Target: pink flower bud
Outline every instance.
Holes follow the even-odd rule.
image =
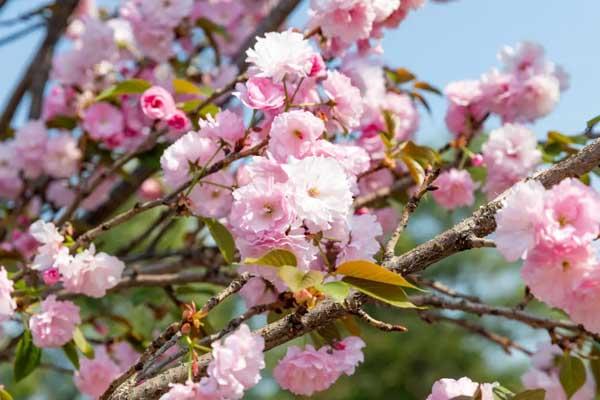
[[[57,268],[53,267],[44,271],[42,275],[44,283],[49,286],[56,284],[60,279],[60,274]]]
[[[471,156],[471,164],[476,167],[481,166],[484,164],[483,156],[480,154],[475,154]]]
[[[179,110],[175,110],[167,119],[167,125],[172,129],[179,133],[189,130],[191,125],[190,121],[187,116],[183,111]]]
[[[141,107],[144,114],[151,119],[160,120],[168,118],[170,115],[174,114],[176,110],[175,103],[171,94],[163,88],[158,86],[153,86],[142,94],[140,101]]]

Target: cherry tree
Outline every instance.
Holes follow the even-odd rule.
[[[375,318],[367,309],[375,305],[391,314],[416,314],[429,323],[452,323],[507,350],[518,350],[532,357],[520,387],[504,387],[501,382],[482,382],[476,377],[438,377],[427,400],[472,399],[595,399],[600,372],[600,269],[595,242],[600,234],[600,195],[589,182],[600,162],[600,144],[593,129],[600,118],[591,119],[583,133],[569,136],[553,131],[539,141],[532,130],[534,122],[552,112],[569,84],[568,74],[535,43],[523,42],[501,48],[497,63],[478,77],[459,77],[441,90],[402,66],[384,64],[380,39],[425,4],[423,0],[310,0],[306,27],[286,23],[300,0],[122,0],[116,8],[103,8],[89,0],[60,0],[19,16],[15,24],[41,18],[47,34],[0,116],[0,323],[13,326],[2,335],[2,359],[12,363],[17,383],[37,369],[57,367],[41,361],[46,351],[62,350],[73,367],[67,371],[79,392],[93,399],[238,400],[259,382],[266,367],[265,353],[278,346],[287,349],[270,372],[280,389],[305,397],[327,390],[341,377],[360,373],[361,364],[369,355],[369,343],[361,338],[359,326],[395,336],[408,328]],[[460,252],[475,252],[492,247],[508,262],[520,262],[525,292],[521,303],[495,306],[422,275],[428,267]],[[470,217],[404,252],[400,242],[420,202],[432,202],[440,210],[472,210]],[[453,139],[439,149],[416,143],[415,133],[433,95],[447,98],[446,125]],[[487,315],[547,332],[546,339],[535,351],[469,317]],[[141,334],[130,322],[140,301],[151,304],[156,293],[137,289],[159,287],[161,307],[155,307],[151,333]],[[220,306],[233,298],[242,306],[235,317],[222,322]],[[560,311],[553,317],[525,309],[534,299]],[[29,98],[29,120],[17,124],[14,117],[24,98]],[[219,288],[208,297],[199,295],[199,282]],[[7,389],[0,389],[0,399],[12,399]],[[493,130],[489,119],[501,121]]]

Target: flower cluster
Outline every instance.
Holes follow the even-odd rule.
[[[409,11],[421,7],[425,0],[312,0],[310,11],[311,18],[309,25],[315,27],[319,27],[327,40],[326,46],[329,51],[335,53],[342,52],[355,43],[361,47],[368,47],[370,38],[380,38],[382,28],[395,28],[406,16]]]
[[[592,189],[576,179],[568,178],[547,190],[538,182],[530,181],[519,184],[513,188],[504,201],[503,207],[497,214],[496,246],[508,261],[514,261],[520,258],[525,259],[521,275],[535,297],[553,306],[565,309],[575,322],[583,324],[586,328],[595,332],[600,332],[600,321],[594,308],[600,295],[600,278],[598,264],[592,244],[600,232],[600,215],[596,212],[600,204],[600,196]]]
[[[2,266],[0,266],[0,323],[12,317],[16,309],[16,303],[12,297],[13,290],[13,281],[9,279],[6,269]]]
[[[207,376],[201,379],[199,383],[188,382],[184,385],[173,385],[170,391],[161,397],[161,400],[201,399],[218,400],[234,400],[242,398],[245,390],[250,389],[260,381],[260,372],[265,366],[263,350],[264,350],[264,339],[259,335],[253,334],[247,325],[242,324],[239,328],[228,336],[221,342],[217,341],[212,344],[212,361],[208,364]]]
[[[467,377],[463,377],[457,380],[448,378],[441,379],[434,383],[431,394],[425,400],[449,400],[464,396],[474,396],[479,389],[481,400],[493,400],[495,397],[492,391],[496,384],[486,383],[478,384]]]
[[[138,355],[127,342],[118,342],[107,347],[99,346],[94,349],[94,356],[92,359],[84,358],[80,359],[80,367],[75,373],[73,379],[76,387],[82,393],[96,399],[100,397],[106,390],[114,379],[115,379],[128,369],[137,361]]]
[[[75,326],[81,323],[79,312],[79,308],[73,303],[69,301],[61,301],[57,300],[55,295],[49,295],[41,304],[41,312],[36,314],[31,317],[29,324],[32,334],[34,344],[39,347],[61,347],[72,339]]]
[[[44,175],[56,178],[65,178],[70,176],[78,170],[82,154],[75,139],[67,133],[61,133],[51,136],[42,120],[30,121],[17,130],[13,139],[0,142],[0,198],[13,199],[19,196],[23,188],[22,176],[28,179],[34,179]]]
[[[456,135],[469,136],[478,131],[486,117],[491,113],[498,115],[504,123],[521,123],[532,122],[546,115],[554,109],[560,97],[560,93],[568,88],[568,77],[562,68],[545,58],[544,50],[540,45],[528,42],[522,42],[513,47],[504,47],[498,56],[502,64],[501,70],[494,69],[482,76],[480,80],[470,80],[454,82],[448,85],[445,90],[449,101],[449,107],[446,116],[446,122],[449,130]]]
[[[119,259],[103,252],[97,253],[93,244],[88,248],[74,255],[69,254],[69,248],[64,245],[64,238],[53,224],[38,220],[30,226],[30,233],[40,244],[33,260],[32,268],[44,274],[44,278],[54,275],[59,276],[66,290],[72,293],[80,293],[93,297],[101,297],[105,295],[107,290],[115,286],[119,281],[125,266]]]
[[[560,372],[558,362],[563,353],[558,346],[546,343],[537,346],[538,348],[531,358],[532,363],[531,367],[521,378],[523,386],[527,389],[544,389],[546,398],[554,400],[567,400],[567,396],[560,380]],[[586,381],[570,398],[574,400],[589,400],[594,398],[596,385],[590,371],[586,371]]]
[[[541,161],[541,153],[537,148],[537,143],[535,135],[530,129],[518,124],[507,124],[499,128],[491,131],[487,142],[483,145],[482,150],[483,161],[487,168],[488,172],[485,185],[483,189],[490,199],[495,197],[514,184],[528,175]]]
[[[353,374],[357,365],[363,361],[362,349],[366,344],[358,337],[350,336],[332,346],[324,346],[317,350],[312,345],[307,345],[303,350],[296,346],[290,346],[285,357],[280,360],[273,372],[273,376],[279,385],[297,395],[308,396],[327,389],[341,376],[345,374],[349,376]]]

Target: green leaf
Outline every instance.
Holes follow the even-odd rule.
[[[11,394],[6,390],[2,388],[1,390],[0,388],[0,400],[13,400],[13,398]]]
[[[513,400],[545,400],[546,394],[545,390],[543,389],[536,389],[532,390],[527,390],[519,393],[515,395],[512,399]]]
[[[585,367],[581,359],[565,353],[565,356],[561,359],[560,364],[559,378],[562,386],[567,396],[569,400],[584,384],[586,380],[586,374]]]
[[[214,91],[210,88],[205,86],[201,87],[198,86],[192,82],[184,79],[174,79],[172,82],[175,93],[180,94],[186,94],[197,95],[210,96]]]
[[[402,161],[406,166],[411,177],[416,184],[420,186],[423,182],[425,177],[425,171],[421,164],[414,159],[407,155],[402,154],[400,157]]]
[[[600,382],[600,344],[595,341],[592,345],[592,349],[590,353],[590,365],[592,373],[596,382]],[[600,395],[600,385],[596,385],[596,393]]]
[[[75,345],[84,356],[90,359],[94,358],[94,350],[85,337],[79,327],[76,327],[73,334],[73,341]]]
[[[350,288],[346,283],[339,281],[335,281],[326,283],[323,284],[315,285],[315,288],[334,299],[337,303],[342,303],[349,294]]]
[[[356,278],[350,277],[344,277],[343,281],[347,283],[359,291],[371,297],[399,308],[416,308],[416,306],[411,303],[403,289],[399,286]]]
[[[98,95],[95,100],[100,101],[110,99],[120,95],[129,94],[140,94],[144,92],[152,86],[150,82],[140,79],[132,79],[120,82],[108,88]]]
[[[184,112],[187,113],[193,112],[203,101],[202,99],[194,99],[182,103],[178,103],[177,106],[180,109]]]
[[[228,229],[215,219],[205,218],[204,221],[218,247],[227,263],[232,263],[234,259],[235,251],[235,242],[231,234]]]
[[[26,377],[34,371],[40,363],[42,351],[41,349],[36,347],[33,343],[31,333],[28,329],[26,329],[17,344],[14,365],[14,378],[17,383]]]
[[[587,121],[587,127],[588,129],[592,129],[594,126],[600,122],[600,115],[597,116]]]
[[[396,127],[396,123],[391,112],[387,110],[383,110],[382,113],[383,113],[386,130],[384,132],[387,137],[390,141],[394,138],[395,134]]]
[[[357,278],[368,281],[373,281],[395,286],[410,287],[408,288],[418,289],[399,274],[393,272],[386,268],[367,260],[353,260],[342,263],[336,270],[335,273],[350,277]]]
[[[413,141],[408,141],[404,143],[403,142],[402,153],[409,156],[413,159],[417,161],[424,166],[429,166],[440,163],[442,159],[440,154],[435,150],[427,146],[416,145]]]
[[[79,355],[78,357],[77,349],[73,341],[70,341],[62,347],[65,354],[76,370],[80,369],[79,368]]]
[[[432,85],[426,82],[422,81],[417,81],[413,83],[413,87],[422,90],[428,91],[436,94],[441,96],[443,94],[442,93],[439,89]]]
[[[267,266],[277,267],[281,267],[286,265],[296,267],[297,265],[297,260],[295,255],[291,252],[286,250],[280,249],[276,249],[270,251],[264,255],[258,258],[247,258],[244,260],[244,264],[253,264]]]
[[[200,110],[199,110],[198,114],[200,118],[204,118],[208,115],[210,115],[214,117],[220,110],[220,108],[214,104],[209,104],[205,106]]]
[[[386,70],[388,76],[394,83],[399,84],[403,83],[408,82],[416,78],[416,77],[412,72],[405,68],[398,68],[394,70]]]
[[[279,277],[286,283],[293,292],[296,292],[316,285],[322,282],[323,278],[323,274],[318,271],[312,271],[304,272],[292,266],[285,265],[279,268],[278,273]]]

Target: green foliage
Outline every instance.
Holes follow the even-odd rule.
[[[144,92],[152,86],[150,82],[140,79],[132,79],[128,80],[122,81],[106,89],[98,95],[94,100],[99,101],[109,100],[113,99],[120,95],[131,94],[140,94]]]
[[[278,268],[278,276],[286,283],[293,292],[312,287],[322,282],[323,278],[323,274],[318,271],[312,271],[304,272],[295,267],[287,265],[284,265]]]
[[[14,369],[14,377],[15,381],[19,382],[33,372],[40,364],[42,351],[33,344],[31,332],[26,328],[17,345],[15,354]]]
[[[286,266],[297,266],[297,260],[295,255],[291,252],[286,250],[280,249],[276,249],[270,251],[264,255],[258,258],[248,258],[244,260],[244,264],[253,264],[265,266],[279,267]]]
[[[231,263],[234,261],[235,251],[236,250],[235,243],[233,237],[226,227],[216,220],[217,219],[205,218],[204,222],[227,263]]]
[[[344,277],[343,281],[347,283],[355,289],[369,296],[381,301],[399,308],[415,308],[415,305],[411,303],[403,289],[399,286],[351,277]]]
[[[586,378],[586,374],[585,367],[581,359],[565,353],[565,356],[561,359],[559,376],[561,384],[567,396],[568,400],[585,384]]]

